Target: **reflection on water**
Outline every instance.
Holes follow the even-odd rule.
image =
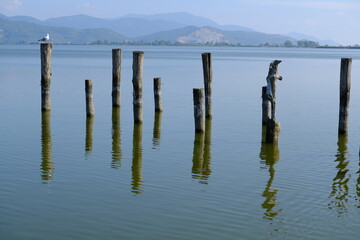
[[[120,118],[120,108],[115,106],[112,110],[112,160],[111,167],[116,169],[121,167],[122,154],[121,147],[121,137]]]
[[[132,162],[132,192],[138,194],[142,193],[142,150],[143,152],[142,145],[142,124],[134,124],[133,135],[133,141]]]
[[[205,133],[195,133],[194,145],[193,154],[193,158],[192,177],[195,179],[200,179],[200,184],[208,184],[208,179],[211,173],[210,162],[211,164],[211,128],[212,126],[211,119],[206,119],[205,126]]]
[[[279,210],[274,209],[278,204],[277,200],[277,196],[278,190],[272,189],[272,185],[275,175],[275,164],[280,160],[280,154],[279,149],[277,143],[269,144],[262,142],[260,151],[260,155],[261,163],[265,165],[263,169],[268,169],[269,173],[269,179],[262,194],[265,199],[261,206],[265,210],[264,215],[264,219],[272,220],[283,210],[279,209]],[[262,140],[264,140],[264,134],[266,134],[266,126],[263,126],[262,133]]]
[[[153,143],[153,149],[159,149],[160,144],[161,128],[162,112],[155,112],[154,122],[153,135],[152,141]]]
[[[348,183],[350,179],[349,175],[347,174],[349,170],[347,167],[349,163],[348,158],[348,153],[347,149],[348,137],[346,134],[339,134],[338,137],[338,143],[337,141],[338,148],[336,156],[336,160],[333,162],[337,163],[336,169],[339,170],[334,178],[333,177],[332,191],[329,197],[331,200],[329,205],[329,209],[336,208],[339,214],[346,213],[347,207],[348,198],[349,190]]]
[[[357,173],[358,175],[356,187],[356,190],[357,198],[359,202],[357,206],[357,208],[360,208],[360,167]],[[359,168],[360,166],[360,158],[359,160]],[[359,154],[360,156],[360,153]]]
[[[51,128],[50,124],[51,120],[51,115],[50,111],[45,111],[47,112],[42,112],[42,117],[41,138],[41,161],[42,159],[41,166],[41,177],[43,181],[43,183],[47,184],[51,183],[54,167],[53,169],[52,155],[52,151],[51,132]]]
[[[86,120],[86,127],[85,144],[85,153],[86,155],[90,153],[92,151],[93,141],[93,131],[94,117],[87,117]]]

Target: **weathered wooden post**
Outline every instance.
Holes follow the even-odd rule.
[[[94,115],[93,95],[92,90],[92,81],[90,80],[85,80],[85,86],[86,104],[86,111],[87,117],[93,117]]]
[[[193,89],[193,94],[194,110],[195,130],[195,132],[200,133],[205,131],[205,123],[204,104],[204,89]]]
[[[143,121],[142,106],[142,82],[143,64],[144,52],[140,51],[136,51],[134,52],[133,53],[133,77],[132,81],[133,85],[133,107],[134,119],[134,123],[142,123]]]
[[[154,94],[155,108],[155,112],[161,112],[162,110],[162,101],[161,84],[161,78],[154,78],[154,82],[153,86],[154,90]]]
[[[342,58],[341,61],[340,83],[340,89],[339,120],[338,133],[341,134],[347,134],[348,130],[348,111],[350,99],[351,74],[351,70],[352,60],[351,58]]]
[[[271,118],[275,120],[276,119],[275,115],[276,111],[275,106],[276,108],[276,87],[277,83],[276,80],[282,80],[282,76],[278,76],[278,64],[282,63],[281,62],[281,60],[275,60],[270,63],[268,75],[266,79],[267,82],[266,93],[271,104]]]
[[[204,78],[205,101],[205,112],[206,118],[211,118],[212,116],[212,66],[211,53],[202,53],[203,72]]]
[[[52,48],[52,44],[50,43],[41,43],[40,47],[41,63],[41,107],[42,111],[46,111],[51,110],[50,88],[51,80],[51,64]]]
[[[281,62],[281,60],[275,60],[270,63],[268,75],[266,79],[267,83],[266,90],[266,96],[269,101],[270,101],[271,105],[271,118],[268,118],[266,124],[266,143],[274,143],[278,141],[278,136],[280,132],[280,124],[276,122],[276,108],[276,80],[282,80],[282,76],[278,76],[278,66]]]
[[[121,53],[122,53],[121,49],[112,49],[112,106],[115,107],[120,107],[121,100],[120,97],[120,91],[121,71]]]
[[[270,101],[267,96],[266,91],[267,87],[265,86],[263,86],[262,89],[262,125],[266,125],[267,121],[267,119],[271,118],[271,105]]]

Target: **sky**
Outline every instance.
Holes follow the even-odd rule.
[[[251,28],[258,31],[268,33],[286,34],[293,31],[314,36],[322,40],[329,39],[336,41],[344,45],[349,45],[360,44],[360,0],[180,0],[59,0],[0,0],[0,13],[9,16],[23,15],[30,16],[43,20],[54,17],[84,14],[96,17],[107,18],[120,17],[129,14],[145,14],[147,15],[159,13],[182,12],[187,12],[197,16],[208,18],[220,24],[225,24],[238,25]]]

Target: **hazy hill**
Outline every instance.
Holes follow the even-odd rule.
[[[116,32],[106,29],[91,29],[77,30],[69,28],[63,27],[56,27],[48,26],[32,23],[21,21],[14,21],[8,20],[4,18],[0,18],[0,43],[29,43],[36,42],[40,38],[46,34],[44,33],[49,33],[51,38],[51,43],[66,43],[77,44],[90,43],[97,40],[109,40],[121,42],[122,41],[127,41],[130,39]]]
[[[179,28],[185,26],[175,22],[157,19],[152,20],[140,18],[130,17],[115,19],[105,19],[97,18],[85,15],[74,15],[72,16],[61,17],[48,19],[43,22],[45,25],[56,26],[68,27],[77,29],[98,28],[106,28],[125,35],[131,37],[133,37],[150,34],[160,31],[162,31]]]
[[[253,31],[252,29],[240,26],[232,25],[220,25],[209,19],[197,16],[184,12],[178,12],[174,13],[169,13],[149,15],[140,15],[130,14],[123,17],[112,19],[107,19],[97,18],[81,14],[47,19],[42,23],[51,26],[57,26],[68,27],[77,29],[98,28],[107,28],[130,37],[137,37],[145,35],[149,35],[158,32],[177,29],[187,26],[196,26],[201,27],[206,26],[210,26],[225,30],[232,30]]]
[[[149,15],[128,15],[120,18],[106,19],[98,18],[85,15],[77,15],[53,18],[42,21],[32,17],[26,16],[16,16],[10,17],[0,14],[0,43],[27,43],[36,41],[46,33],[50,33],[52,43],[61,43],[84,44],[96,41],[122,42],[126,41],[145,42],[165,41],[186,43],[224,43],[248,45],[271,44],[283,44],[287,39],[295,43],[298,40],[311,40],[319,43],[323,45],[340,45],[332,40],[321,41],[311,36],[293,32],[286,35],[268,34],[257,32],[249,28],[235,25],[220,25],[209,19],[197,16],[184,12],[179,12],[175,13],[169,13]]]
[[[179,23],[180,24],[184,26],[199,26],[197,27],[209,26],[225,30],[233,30],[250,31],[254,31],[253,29],[241,26],[235,25],[221,25],[209,19],[203,17],[197,16],[184,12],[175,12],[173,13],[166,13],[150,15],[140,15],[130,14],[125,16],[124,18],[129,17],[146,19],[153,20],[161,20]]]
[[[283,44],[286,40],[297,41],[292,38],[279,35],[271,34],[266,34],[258,32],[250,31],[228,31],[215,28],[211,27],[202,27],[188,26],[183,28],[169,31],[165,31],[149,35],[136,38],[137,41],[149,42],[158,41],[169,41],[174,43],[177,42],[186,44],[189,43],[225,43],[236,44],[241,43],[241,45],[256,45],[268,43],[271,44]]]

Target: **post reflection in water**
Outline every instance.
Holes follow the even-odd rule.
[[[116,169],[121,167],[122,154],[121,147],[121,137],[120,118],[120,108],[118,107],[113,107],[112,112],[112,160],[111,167]]]
[[[357,173],[358,176],[356,185],[356,189],[357,199],[359,202],[357,206],[357,208],[360,208],[360,167]],[[359,160],[359,168],[360,166],[360,158]],[[359,154],[359,159],[360,157],[360,152]]]
[[[269,220],[273,220],[282,210],[281,209],[277,210],[275,208],[278,204],[277,200],[277,196],[278,190],[272,189],[272,183],[273,183],[276,171],[275,170],[275,164],[279,161],[280,157],[280,151],[279,153],[278,143],[274,143],[270,144],[265,143],[266,126],[263,126],[262,131],[262,141],[261,145],[260,154],[261,163],[265,165],[264,169],[268,169],[269,173],[269,179],[262,194],[265,199],[261,206],[265,210],[263,219],[264,218]]]
[[[85,144],[85,153],[86,155],[90,153],[92,151],[93,141],[93,131],[94,117],[87,117],[86,120],[86,127]]]
[[[162,112],[155,112],[154,124],[153,133],[152,144],[153,142],[153,149],[158,149],[160,145],[161,128]]]
[[[133,141],[132,162],[132,192],[136,194],[138,194],[142,193],[142,124],[134,124],[133,135]]]
[[[50,111],[44,111],[46,112],[42,112],[41,139],[41,161],[42,159],[41,166],[41,177],[43,181],[44,184],[48,184],[51,183],[53,175],[53,170],[54,170],[53,166],[52,157],[52,149],[51,132],[51,128],[50,124],[51,120],[51,115]]]
[[[356,187],[357,199],[359,202],[357,206],[357,208],[360,208],[360,167],[357,173],[358,175]],[[359,168],[360,166],[360,159],[359,160]],[[358,154],[360,155],[360,153]],[[360,158],[360,156],[358,157]]]
[[[211,167],[210,169],[211,161],[211,130],[212,124],[211,119],[206,119],[205,126],[205,133],[195,133],[194,145],[193,154],[193,158],[192,177],[195,179],[200,179],[200,184],[208,184],[208,179],[211,173]]]
[[[337,165],[336,168],[338,171],[335,177],[333,178],[332,191],[329,197],[331,200],[329,206],[330,210],[335,207],[340,215],[346,212],[346,210],[348,199],[348,195],[349,191],[348,182],[350,179],[349,175],[347,174],[349,170],[347,167],[349,163],[348,158],[348,153],[347,149],[348,137],[346,134],[339,134],[338,137],[338,143],[337,141],[338,148],[336,156],[336,160],[334,161]]]

